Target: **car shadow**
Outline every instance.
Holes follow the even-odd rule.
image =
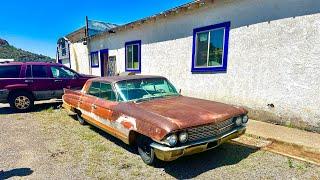
[[[34,112],[38,112],[52,108],[55,109],[57,109],[61,107],[62,103],[61,101],[56,101],[54,102],[42,102],[35,104],[33,108],[30,112],[25,112],[27,113]],[[1,104],[0,109],[0,115],[3,114],[17,114],[21,112],[17,112],[13,109],[7,104]]]
[[[244,159],[246,159],[250,154],[254,153],[260,149],[257,148],[247,147],[243,145],[235,144],[228,142],[214,149],[204,152],[196,154],[189,156],[183,157],[174,161],[165,163],[163,168],[166,173],[172,176],[177,179],[189,179],[194,178],[203,173],[211,170],[225,166],[233,165],[238,163]]]
[[[15,177],[20,177],[27,176],[33,173],[33,172],[34,171],[29,168],[15,168],[17,169],[13,169],[8,171],[0,171],[0,179],[7,179]]]
[[[240,144],[236,144],[228,142],[216,148],[208,151],[196,154],[190,156],[182,157],[174,161],[168,162],[162,162],[155,167],[158,168],[163,168],[166,173],[177,179],[189,179],[194,178],[203,173],[220,167],[232,165],[236,164],[245,159],[251,154],[257,152],[259,148],[250,147]],[[130,146],[124,143],[120,140],[112,136],[100,129],[93,126],[89,125],[91,129],[105,138],[110,141],[121,147],[125,149],[130,153],[139,154],[134,146]]]

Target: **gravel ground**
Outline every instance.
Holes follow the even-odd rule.
[[[151,167],[144,164],[133,148],[128,146],[104,132],[91,126],[82,126],[72,118],[68,116],[66,111],[62,109],[54,109],[58,104],[42,104],[37,106],[35,112],[18,114],[11,112],[9,108],[0,106],[0,179],[12,178],[39,179],[153,179],[187,179],[191,178],[206,179],[320,179],[320,167],[276,154],[239,145],[227,143],[215,149],[199,154],[182,158],[172,162],[163,164],[159,167]]]

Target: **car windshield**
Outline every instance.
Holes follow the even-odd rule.
[[[150,100],[156,98],[161,98],[171,96],[177,96],[179,95],[176,90],[174,86],[168,81],[164,78],[148,78],[146,79],[138,79],[122,81],[116,83],[115,86],[117,92],[119,97],[119,101],[133,101],[137,102],[146,100]]]

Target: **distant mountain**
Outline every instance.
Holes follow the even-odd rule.
[[[28,61],[32,61],[41,62],[39,61],[46,62],[54,62],[55,60],[47,56],[37,54],[26,51],[15,47],[11,45],[5,40],[0,38],[0,59],[13,59],[16,61],[23,61],[23,62]]]

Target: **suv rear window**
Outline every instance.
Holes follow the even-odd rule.
[[[21,65],[11,65],[7,66],[0,66],[0,78],[19,78],[20,74]]]

